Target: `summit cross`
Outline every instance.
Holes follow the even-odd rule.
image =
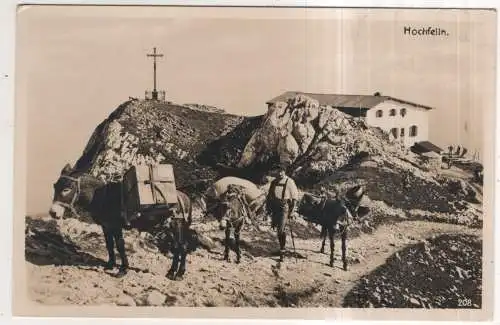
[[[156,88],[157,83],[156,76],[156,63],[157,57],[163,57],[163,54],[158,54],[156,51],[156,47],[153,48],[153,53],[151,54],[147,54],[147,57],[153,57],[154,82],[154,86],[152,96],[153,100],[157,100],[158,98],[158,92]]]

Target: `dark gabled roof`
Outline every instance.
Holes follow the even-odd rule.
[[[429,141],[421,141],[414,144],[414,147],[420,151],[424,152],[428,152],[432,151],[433,152],[440,153],[444,150],[439,147],[435,145]]]
[[[328,105],[334,107],[345,108],[370,109],[378,104],[387,100],[391,100],[411,105],[429,110],[433,108],[431,107],[422,105],[388,96],[366,95],[354,95],[332,94],[309,93],[293,91],[287,91],[282,94],[266,102],[266,104],[273,104],[279,101],[284,101],[285,103],[288,99],[297,95],[302,94],[317,100],[322,105]]]

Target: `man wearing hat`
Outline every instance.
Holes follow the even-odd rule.
[[[268,206],[268,211],[270,212],[272,219],[272,227],[277,229],[277,234],[280,246],[280,261],[282,261],[285,249],[286,241],[286,228],[289,218],[294,212],[298,198],[298,190],[294,180],[286,175],[287,164],[281,164],[278,166],[279,172],[278,177],[272,181],[270,186],[267,200]]]

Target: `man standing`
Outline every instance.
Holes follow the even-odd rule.
[[[279,174],[277,178],[273,180],[270,186],[267,200],[268,208],[272,218],[272,226],[273,228],[277,227],[277,235],[280,247],[280,261],[283,261],[286,242],[286,228],[288,220],[293,213],[297,203],[298,197],[298,190],[293,179],[286,175],[286,165],[282,164],[279,167]]]

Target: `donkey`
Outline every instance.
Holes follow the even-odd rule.
[[[347,230],[353,218],[358,216],[357,212],[359,208],[361,199],[365,196],[364,188],[360,186],[356,186],[348,190],[344,198],[328,199],[320,198],[306,192],[300,201],[298,209],[298,213],[303,216],[308,220],[322,226],[321,236],[322,238],[322,246],[321,250],[323,253],[327,234],[330,241],[330,259],[329,264],[332,268],[334,264],[334,234],[337,227],[341,236],[341,247],[342,253],[343,269],[347,272],[348,266],[346,254],[347,248]]]
[[[49,212],[50,216],[56,219],[66,218],[69,212],[78,217],[78,210],[87,211],[94,222],[102,227],[106,246],[108,253],[108,260],[105,266],[105,270],[112,270],[117,266],[114,249],[115,243],[122,262],[115,277],[122,277],[126,275],[129,267],[123,236],[123,229],[125,225],[125,220],[122,216],[122,211],[121,183],[107,183],[83,171],[75,170],[68,163],[62,170],[59,178],[54,185],[54,192],[52,205]],[[174,238],[173,257],[173,262],[167,276],[172,279],[181,278],[186,270],[186,260],[187,234],[192,218],[192,205],[188,195],[177,190],[177,195],[179,204],[178,209],[184,217],[179,219],[175,214],[170,223]],[[153,223],[140,217],[131,221],[131,227],[149,231],[153,227],[165,221],[163,217],[156,218]]]
[[[230,240],[231,230],[235,231],[234,232],[236,256],[237,255],[236,263],[239,264],[241,260],[240,239],[240,233],[250,212],[244,193],[243,188],[237,185],[230,184],[227,188],[226,192],[221,195],[221,204],[222,208],[219,213],[215,214],[215,216],[219,222],[219,227],[221,230],[225,230],[225,242],[224,260],[229,262]]]
[[[320,253],[325,253],[325,249],[326,239],[328,235],[327,227],[323,226],[321,226],[320,238],[322,239],[322,245],[321,243]],[[359,206],[358,210],[356,212],[356,217],[360,218],[369,212],[369,208],[367,207]],[[338,227],[338,225],[335,226]]]
[[[207,188],[207,190],[198,198],[198,202],[204,211],[205,217],[211,215],[213,216],[222,213],[221,209],[225,208],[220,203],[222,195],[227,191],[228,187],[233,185],[241,187],[241,193],[248,204],[251,219],[257,216],[262,215],[265,209],[266,193],[268,192],[261,188],[260,188],[254,183],[246,179],[231,176],[227,176],[220,179]]]

